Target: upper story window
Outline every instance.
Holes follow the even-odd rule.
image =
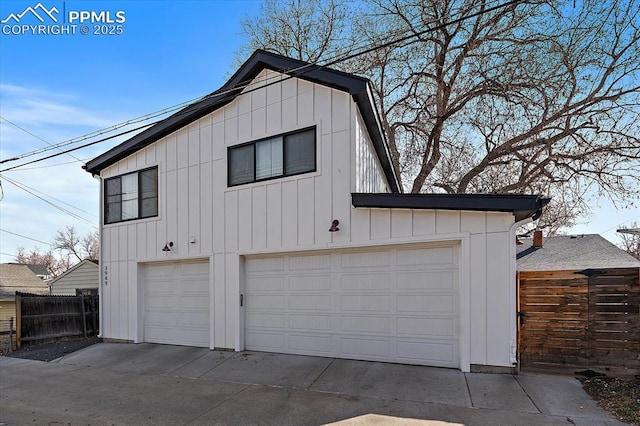
[[[231,186],[316,171],[316,129],[314,127],[299,131],[285,134],[270,138],[228,148],[228,185]]]
[[[158,215],[158,173],[157,166],[153,168],[139,171],[111,178],[105,179],[105,186],[104,191],[105,197],[104,222],[107,224],[143,218],[153,217]]]

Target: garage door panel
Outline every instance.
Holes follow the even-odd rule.
[[[426,318],[404,317],[399,317],[397,320],[397,333],[407,335],[418,335],[436,337],[448,337],[455,338],[457,335],[456,319],[452,318]]]
[[[313,291],[324,290],[326,291],[331,289],[331,275],[312,275],[304,276],[296,275],[289,277],[288,282],[288,289],[296,291],[306,291],[304,290]]]
[[[253,258],[251,259],[247,259],[245,263],[245,269],[247,273],[260,272],[267,272],[284,271],[284,258]]]
[[[289,309],[294,310],[325,311],[329,311],[331,307],[331,296],[320,294],[293,294],[289,296]]]
[[[430,270],[437,266],[441,266],[450,267],[454,265],[454,251],[453,247],[438,247],[436,248],[406,249],[399,249],[397,252],[397,265],[402,267],[407,266],[416,266],[422,268],[428,267]]]
[[[271,277],[272,276],[264,277],[253,277],[251,276],[246,279],[246,292],[257,291],[283,291],[285,279],[281,276]]]
[[[377,333],[388,334],[391,330],[391,320],[388,316],[383,317],[365,316],[341,316],[341,331],[352,333]]]
[[[248,258],[245,264],[252,267],[251,271],[245,270],[247,279],[245,348],[252,350],[278,352],[451,367],[459,367],[459,277],[458,266],[459,246],[426,245],[421,247],[379,248],[368,250],[346,250],[300,256],[277,256],[273,261],[263,258],[255,265]],[[284,288],[270,284],[281,278],[285,280]],[[282,265],[283,271],[275,271],[275,265]]]
[[[451,270],[444,270],[442,271],[426,271],[404,272],[399,272],[397,275],[397,288],[399,291],[406,290],[410,291],[414,290],[427,291],[439,291],[444,290],[453,291],[457,291],[457,282],[454,278],[455,271]]]
[[[366,339],[358,337],[345,336],[340,339],[341,349],[343,353],[357,358],[368,359],[389,359],[391,354],[390,351],[390,342],[386,339]]]
[[[262,313],[250,313],[246,315],[246,326],[249,327],[258,329],[263,328],[273,328],[284,329],[285,327],[286,316],[284,314]]]
[[[293,256],[289,258],[289,269],[293,271],[298,270],[310,271],[317,270],[327,270],[331,268],[331,256],[327,254],[325,255],[297,256]]]
[[[341,264],[342,268],[350,269],[351,268],[375,268],[388,267],[390,264],[390,253],[385,251],[377,251],[375,252],[351,253],[345,253],[341,255]]]
[[[356,294],[351,295],[344,295],[341,299],[341,306],[343,311],[353,311],[376,312],[388,312],[390,305],[390,296],[386,295]]]
[[[148,342],[205,347],[209,347],[210,333],[209,286],[209,264],[205,262],[175,262],[164,264],[151,264],[143,265],[141,274],[144,293],[144,340]]]
[[[422,295],[415,294],[413,295],[397,295],[397,312],[403,313],[408,312],[421,313],[425,312],[457,315],[457,308],[458,304],[457,297],[453,295],[442,295],[438,294]]]
[[[365,291],[370,290],[376,291],[377,290],[386,290],[390,289],[390,274],[380,273],[378,274],[348,274],[342,275],[341,288],[345,290],[361,290]]]
[[[431,341],[427,342],[415,341],[397,341],[397,357],[408,362],[421,362],[428,361],[429,365],[448,367],[457,367],[458,363],[457,359],[458,353],[458,344],[450,341]]]
[[[290,334],[288,337],[288,347],[296,353],[303,354],[309,354],[329,356],[331,355],[332,340],[332,335],[320,334],[313,334]]]
[[[293,330],[327,331],[331,331],[332,323],[332,317],[329,315],[301,315],[291,314],[289,317],[289,327]]]
[[[280,311],[284,309],[285,303],[285,297],[281,295],[259,294],[253,294],[247,296],[246,301],[246,306],[247,310],[276,310]]]

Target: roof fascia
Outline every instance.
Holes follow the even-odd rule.
[[[516,223],[529,217],[536,219],[541,215],[543,207],[551,200],[538,195],[478,194],[406,194],[352,193],[352,203],[354,207],[381,208],[424,209],[461,211],[481,211],[508,212],[514,214]]]

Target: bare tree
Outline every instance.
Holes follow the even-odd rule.
[[[640,261],[640,226],[636,221],[629,226],[639,232],[633,233],[620,233],[618,234],[621,241],[621,245],[622,249]]]
[[[98,260],[99,252],[99,236],[97,230],[84,236],[78,234],[73,226],[68,226],[63,230],[58,230],[54,242],[54,248],[58,250],[64,255],[70,256],[76,258],[79,262],[85,259],[94,260]]]
[[[556,196],[545,220],[550,224],[570,225],[577,217],[589,211],[589,194],[606,195],[616,202],[625,204],[640,196],[640,60],[640,0],[585,1],[574,6],[574,2],[526,0],[496,9],[493,1],[451,0],[370,0],[359,14],[344,12],[344,23],[339,25],[351,39],[348,43],[333,35],[325,40],[333,49],[299,51],[307,46],[299,42],[271,43],[270,39],[298,40],[301,35],[296,27],[268,24],[278,17],[298,13],[311,18],[319,9],[297,8],[295,1],[277,3],[268,0],[260,18],[244,21],[249,48],[264,44],[269,50],[311,61],[328,57],[322,52],[353,51],[361,47],[379,45],[393,37],[413,36],[401,42],[389,44],[338,66],[344,70],[370,77],[381,111],[381,118],[393,161],[402,178],[405,189],[411,192],[486,193],[544,193]]]
[[[56,257],[52,250],[45,252],[41,252],[37,247],[30,251],[26,251],[24,247],[19,247],[15,259],[16,263],[26,264],[41,265],[45,266],[52,277],[56,277],[68,269],[71,265],[69,257],[62,256]]]

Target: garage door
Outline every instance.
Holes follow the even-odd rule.
[[[245,344],[247,349],[263,351],[450,367],[459,368],[459,249],[457,245],[441,246],[429,246],[359,251],[325,252],[296,256],[245,258],[246,299]]]
[[[203,347],[209,347],[210,336],[209,283],[209,262],[173,262],[171,263],[148,264],[143,266],[142,271],[144,294],[144,341],[148,342]]]

